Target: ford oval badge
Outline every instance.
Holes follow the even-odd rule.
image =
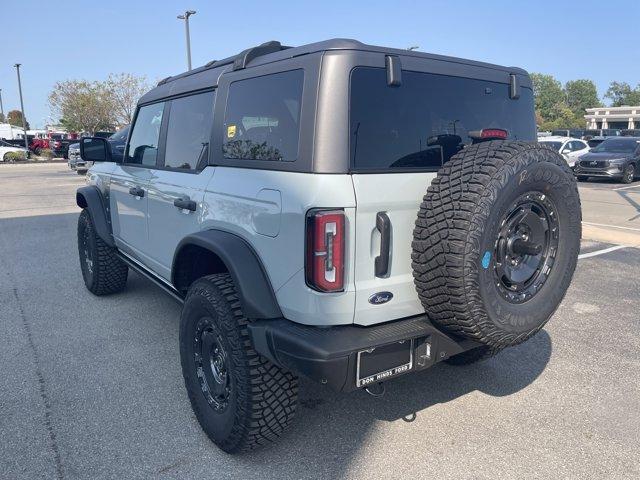
[[[393,298],[393,294],[392,293],[387,291],[382,291],[384,292],[379,292],[375,293],[369,297],[368,302],[374,305],[378,305],[383,304],[388,302]]]

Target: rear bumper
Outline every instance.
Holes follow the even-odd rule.
[[[258,352],[280,366],[329,386],[338,391],[349,391],[357,389],[356,385],[358,352],[404,340],[412,340],[413,356],[413,366],[404,373],[423,370],[449,357],[481,345],[469,340],[460,340],[446,334],[435,328],[426,315],[421,315],[368,327],[350,325],[330,327],[320,327],[298,324],[285,319],[267,320],[258,320],[248,325],[254,347]]]

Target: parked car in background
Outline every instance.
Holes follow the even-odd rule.
[[[78,162],[81,162],[80,149],[80,143],[74,143],[69,145],[68,152],[68,165],[72,170],[76,170]]]
[[[617,129],[588,129],[584,130],[583,139],[588,140],[592,138],[600,136],[602,137],[617,136],[621,136],[621,130]]]
[[[602,143],[607,137],[601,136],[595,136],[586,141],[591,149],[592,149],[596,147]]]
[[[48,138],[39,138],[35,137],[29,144],[29,148],[34,154],[39,155],[42,150],[50,149],[50,143]]]
[[[70,144],[77,143],[78,139],[74,138],[67,134],[57,133],[59,134],[51,134],[49,142],[49,148],[53,151],[54,156],[59,157],[68,158],[68,151]]]
[[[126,126],[109,137],[108,139],[111,149],[112,158],[117,162],[122,160],[127,139],[129,131],[129,125]]]
[[[558,129],[553,131],[552,129],[551,136],[560,137],[569,137],[581,139],[583,138],[585,130],[583,129]]]
[[[96,137],[101,138],[109,138],[116,132],[110,131],[98,131],[92,136]]]
[[[640,137],[640,129],[625,129],[621,130],[621,136],[623,136]]]
[[[574,171],[579,181],[587,180],[590,177],[601,177],[618,179],[624,183],[631,183],[638,175],[638,167],[640,164],[640,137],[618,137],[614,138],[607,138],[599,145],[586,154],[582,156],[576,164]]]
[[[590,148],[587,142],[579,139],[565,136],[550,136],[538,141],[542,145],[547,146],[560,153],[567,162],[570,167],[573,168],[578,158],[588,152]]]
[[[25,148],[17,147],[3,140],[0,140],[0,161],[4,162],[8,160],[8,153],[13,152],[26,152]]]

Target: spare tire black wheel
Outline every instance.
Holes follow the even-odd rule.
[[[491,347],[491,352],[523,342],[533,335],[547,322],[565,295],[577,263],[581,234],[581,210],[576,181],[565,161],[559,154],[537,144],[517,141],[492,141],[469,146],[457,154],[441,168],[425,195],[419,211],[414,234],[412,261],[415,284],[420,300],[434,324],[448,332],[477,341]]]

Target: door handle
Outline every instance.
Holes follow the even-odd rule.
[[[391,233],[391,222],[388,216],[385,212],[378,212],[376,216],[376,229],[381,233],[380,250],[380,255],[375,258],[375,277],[385,277],[389,272],[390,247]]]
[[[142,197],[144,197],[144,193],[145,193],[143,189],[139,187],[135,186],[129,189],[129,194],[133,196]]]
[[[184,197],[186,198],[182,198],[174,200],[174,206],[175,206],[180,209],[183,209],[192,211],[196,211],[196,209],[197,205],[195,201],[189,199],[189,197]]]

